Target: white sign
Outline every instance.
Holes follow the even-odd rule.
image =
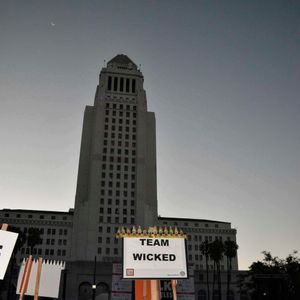
[[[187,278],[188,276],[186,258],[185,238],[158,238],[136,237],[124,237],[123,242],[123,277],[129,279],[146,278],[151,279],[168,278],[172,279]]]
[[[62,262],[51,261],[49,262],[43,262],[41,272],[39,291],[39,296],[43,297],[58,298],[60,282],[61,272],[65,267],[65,264]],[[36,279],[38,263],[35,259],[32,264],[27,291],[24,295],[34,295]],[[23,262],[20,269],[17,286],[17,293],[20,293],[20,287],[24,271],[25,261]]]
[[[16,242],[18,235],[17,233],[1,230],[0,231],[0,280],[3,280],[4,276],[5,276],[6,270]]]

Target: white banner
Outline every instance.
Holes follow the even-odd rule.
[[[187,278],[187,268],[186,257],[185,238],[168,238],[124,237],[123,246],[123,277],[129,279],[146,278],[151,279],[168,278],[172,279]]]
[[[3,280],[6,272],[7,267],[9,263],[15,244],[17,240],[18,234],[13,232],[8,231],[0,230],[0,280]]]
[[[132,294],[132,281],[128,280],[124,280],[122,277],[122,265],[120,264],[115,264],[117,263],[113,264],[112,284],[111,289],[112,291],[111,296],[111,300],[131,300]]]
[[[43,262],[41,272],[39,292],[39,296],[43,297],[58,298],[61,272],[65,268],[65,264],[62,262],[50,261],[48,262]],[[37,271],[38,261],[34,260],[32,264],[27,291],[24,295],[34,295],[36,279]],[[17,286],[17,293],[20,293],[20,286],[23,274],[24,273],[25,261],[23,262],[20,269]]]
[[[126,293],[116,292],[112,292],[111,295],[111,300],[130,300],[132,299],[132,295],[131,293],[127,293],[126,295]]]

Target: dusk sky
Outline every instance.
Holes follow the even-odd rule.
[[[74,206],[74,202],[84,107],[93,103],[99,73],[105,62],[120,53],[128,55],[141,69],[145,78],[144,87],[147,93],[148,109],[156,114],[158,195],[159,215],[166,217],[177,217],[207,219],[231,222],[233,228],[237,228],[237,242],[239,246],[239,268],[246,269],[255,260],[262,258],[261,251],[269,250],[276,256],[284,257],[294,250],[300,249],[300,0],[254,0],[156,1],[136,0],[78,1],[46,0],[26,1],[0,0],[0,208],[15,208],[65,211]]]

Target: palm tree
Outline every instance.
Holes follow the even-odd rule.
[[[229,240],[228,240],[224,242],[224,253],[227,258],[227,287],[226,296],[227,300],[229,300],[229,292],[231,280],[232,262],[232,260],[235,256],[236,258],[238,246],[235,241]]]
[[[206,267],[206,278],[207,288],[208,300],[210,300],[210,296],[209,283],[209,272],[208,268],[209,250],[209,245],[208,241],[205,241],[200,244],[200,252],[204,257],[205,255]]]
[[[217,239],[213,242],[209,244],[209,254],[211,258],[214,262],[214,275],[215,275],[215,267],[217,268],[218,288],[218,296],[219,300],[223,299],[222,298],[221,293],[221,283],[220,266],[220,262],[222,258],[224,251],[224,245],[222,241]],[[215,282],[215,276],[214,276],[214,281],[212,282]]]
[[[34,249],[36,245],[38,245],[42,243],[42,241],[40,237],[41,233],[39,229],[37,228],[29,228],[28,233],[27,240],[27,244],[29,248],[30,246],[30,254],[33,255],[33,249]]]

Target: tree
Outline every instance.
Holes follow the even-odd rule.
[[[200,244],[200,250],[201,254],[205,257],[206,267],[206,277],[207,289],[208,299],[210,300],[210,296],[209,281],[209,271],[208,267],[209,251],[209,245],[208,241],[205,241]]]
[[[217,269],[218,289],[218,296],[219,300],[223,299],[222,298],[221,293],[221,281],[220,266],[220,262],[223,256],[224,250],[224,245],[222,241],[217,239],[213,242],[209,244],[209,254],[211,258],[214,262],[214,274],[213,285],[214,287],[215,279],[215,266]]]
[[[13,252],[14,255],[16,255],[25,244],[27,240],[27,237],[25,233],[18,227],[10,226],[8,230],[17,233],[18,233],[18,238],[15,245]]]
[[[224,242],[224,255],[226,256],[227,260],[227,284],[226,295],[226,299],[229,300],[229,294],[231,279],[232,264],[232,260],[235,256],[236,258],[238,246],[235,241],[229,240],[228,240]]]
[[[300,258],[297,257],[297,251],[295,251],[291,254],[289,254],[285,260],[285,270],[289,277],[289,286],[291,291],[293,292],[295,299],[300,299]]]
[[[38,245],[42,243],[42,241],[40,237],[41,233],[39,229],[37,228],[29,228],[28,233],[27,240],[27,244],[29,248],[30,246],[30,254],[33,255],[33,249],[34,249],[36,245]]]
[[[300,258],[296,257],[297,252],[295,251],[284,259],[281,259],[277,257],[273,257],[270,252],[264,251],[263,253],[264,257],[262,261],[258,261],[251,264],[249,274],[249,280],[246,280],[246,285],[250,291],[252,299],[279,300],[285,299],[292,300],[300,299]]]

